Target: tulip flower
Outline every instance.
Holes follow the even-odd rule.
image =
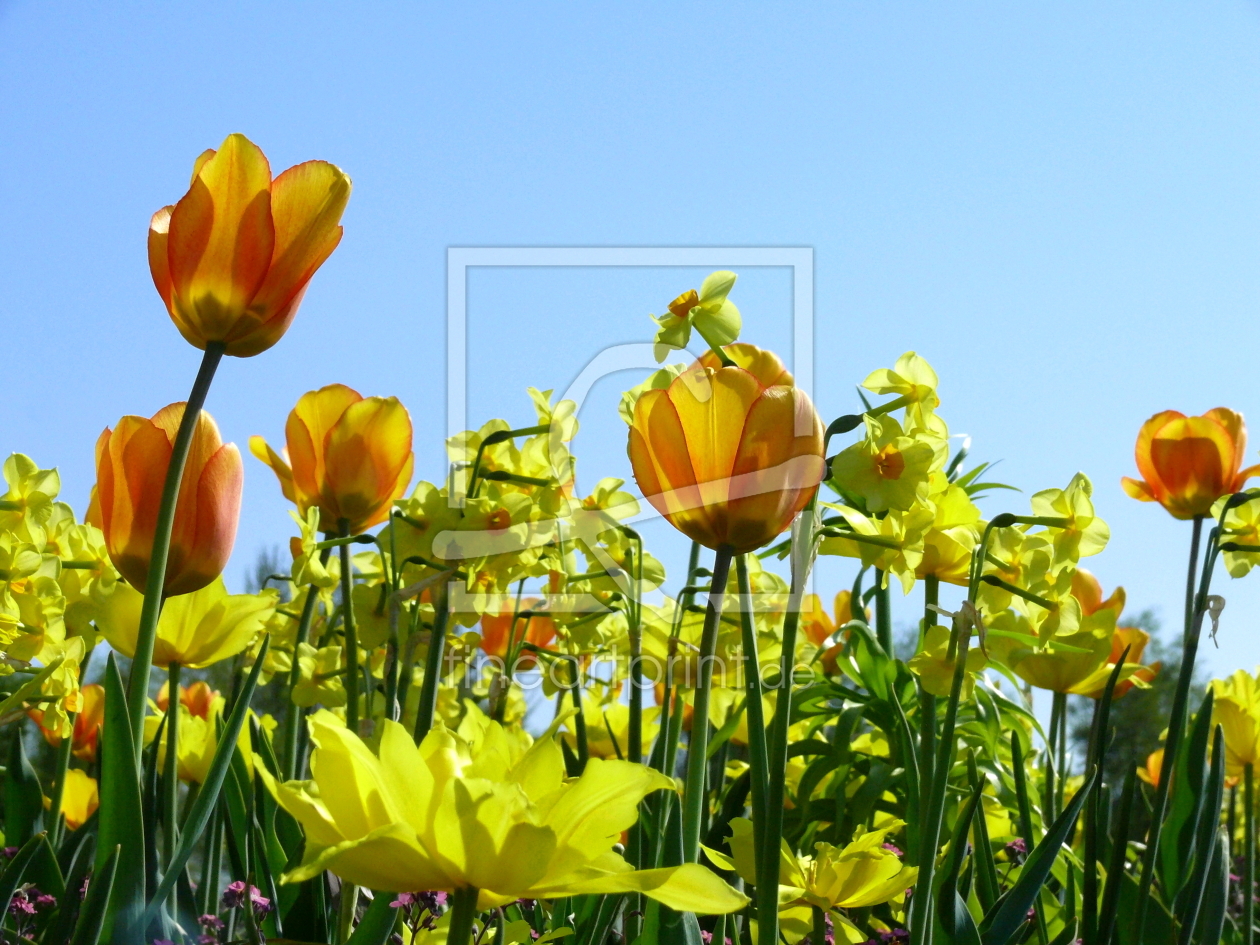
[[[833,604],[834,617],[826,612],[818,595],[814,594],[805,595],[802,605],[800,623],[801,629],[807,639],[815,646],[823,646],[836,630],[845,626],[854,619],[851,591],[846,589],[836,593]],[[865,613],[860,619],[869,620],[869,613]]]
[[[1128,495],[1141,501],[1157,501],[1177,519],[1188,519],[1207,515],[1218,498],[1241,490],[1246,480],[1260,472],[1260,465],[1241,469],[1246,444],[1245,422],[1241,414],[1219,406],[1200,416],[1192,417],[1170,410],[1155,415],[1142,425],[1135,449],[1135,457],[1142,479],[1122,478],[1122,486]]]
[[[274,589],[253,595],[229,595],[221,578],[216,578],[211,584],[193,593],[171,598],[166,604],[159,619],[153,657],[153,665],[168,667],[172,664],[193,668],[203,668],[235,655],[245,649],[274,613],[279,600]],[[143,596],[133,589],[121,584],[102,610],[101,621],[103,634],[112,647],[130,658],[135,652]]]
[[[286,422],[286,449],[278,455],[260,436],[251,437],[250,451],[276,473],[285,497],[296,503],[303,517],[310,508],[320,509],[320,527],[328,533],[345,528],[349,534],[358,534],[386,520],[393,502],[402,496],[410,481],[413,467],[412,426],[409,414],[396,398],[364,397],[345,385],[335,384],[302,395]]]
[[[205,681],[199,680],[188,686],[180,686],[180,702],[193,716],[204,719],[209,718],[211,711],[221,696],[217,690],[213,690]],[[165,713],[169,703],[169,691],[168,687],[163,687],[157,693],[156,702],[158,709]]]
[[[774,354],[742,343],[725,349],[736,365],[722,368],[710,352],[664,388],[645,391],[635,403],[628,450],[635,478],[650,503],[684,534],[710,548],[726,547],[736,554],[755,550],[779,535],[812,497],[826,470],[822,454],[823,428],[812,405]]]
[[[254,767],[281,806],[301,823],[307,835],[303,863],[285,874],[282,882],[301,882],[329,870],[348,883],[395,892],[431,890],[467,895],[477,889],[480,909],[504,905],[518,899],[637,891],[680,911],[721,914],[742,908],[749,901],[708,870],[695,864],[636,872],[612,847],[635,821],[639,802],[651,791],[674,788],[672,779],[639,764],[592,758],[580,778],[567,779],[562,752],[550,733],[525,750],[496,723],[483,720],[481,730],[465,738],[436,722],[418,748],[401,724],[383,721],[377,755],[326,710],[311,716],[312,781],[277,783],[259,764]]]
[[[178,717],[177,758],[176,774],[178,778],[186,783],[201,784],[207,780],[218,744],[218,731],[223,722],[225,700],[216,693],[204,716],[193,713],[181,699]],[[249,723],[242,727],[237,743],[248,770],[252,775],[254,758]],[[144,725],[144,743],[151,744],[162,722],[160,715],[146,715]],[[164,734],[157,747],[157,761],[159,770],[165,770],[169,738]],[[259,721],[265,732],[270,732],[275,723],[269,715]]]
[[[1135,770],[1138,778],[1153,787],[1158,787],[1163,763],[1164,749],[1160,748],[1148,755],[1145,767],[1140,766]]]
[[[269,163],[261,150],[241,134],[230,134],[218,151],[208,149],[196,160],[189,191],[175,204],[155,212],[150,224],[148,251],[152,278],[175,324],[186,340],[201,350],[214,341],[225,344],[225,353],[243,358],[258,354],[275,344],[290,326],[311,277],[338,245],[343,231],[339,223],[351,190],[351,181],[336,165],[314,160],[292,167],[272,180]]]
[[[98,684],[91,684],[81,687],[79,695],[79,706],[73,727],[71,751],[75,757],[90,763],[96,760],[100,729],[104,718],[104,687]],[[46,742],[54,748],[61,744],[62,738],[57,730],[44,727],[44,711],[40,709],[30,709],[27,714],[39,725]]]
[[[88,820],[99,807],[98,782],[81,769],[67,769],[65,786],[62,793],[60,809],[65,818],[67,829],[76,830]],[[44,797],[44,809],[51,809],[51,798]]]
[[[111,561],[133,588],[145,588],[163,487],[176,433],[183,417],[185,404],[176,402],[149,418],[125,415],[112,430],[107,428],[97,440],[95,504],[99,520],[89,522],[103,531]],[[204,588],[220,576],[231,554],[237,528],[243,481],[241,458],[235,444],[223,444],[215,421],[204,410],[199,416],[180,487],[163,590],[166,596],[183,595]]]

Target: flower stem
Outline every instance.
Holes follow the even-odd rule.
[[[431,728],[434,720],[444,651],[448,613],[448,600],[447,589],[444,583],[438,583],[433,590],[435,613],[426,656],[425,670],[418,707],[414,735],[416,745],[420,744]]]
[[[359,651],[352,598],[353,580],[350,547],[348,542],[339,545],[345,650],[345,658],[347,670],[344,682],[347,697],[346,712],[346,727],[352,734],[359,735]],[[339,523],[343,538],[350,537],[349,521],[343,518]]]
[[[50,816],[52,820],[52,828],[49,839],[53,850],[56,851],[65,832],[65,823],[61,811],[64,787],[73,746],[73,732],[77,713],[66,713],[72,735],[62,739],[58,747],[55,759],[55,769],[50,802]]]
[[[127,698],[136,762],[140,765],[144,744],[144,718],[146,713],[152,658],[164,593],[169,550],[180,487],[193,436],[214,375],[225,350],[224,342],[209,342],[206,346],[202,362],[192,388],[173,444],[155,525],[136,645],[128,686]]]
[[[876,637],[881,647],[889,658],[894,658],[891,619],[891,603],[886,573],[876,568],[876,593],[875,597],[876,613]]]
[[[287,690],[288,694],[282,739],[284,753],[282,774],[286,781],[298,778],[299,759],[298,754],[298,729],[304,710],[293,702],[292,695],[301,680],[301,669],[298,659],[298,652],[301,645],[307,641],[318,598],[318,590],[315,585],[309,585],[296,632]],[[321,555],[321,564],[326,564],[332,549],[326,549]]]
[[[758,938],[760,945],[777,945],[779,938],[777,889],[779,865],[778,845],[783,829],[788,732],[791,722],[792,682],[795,663],[796,639],[804,590],[808,577],[807,568],[798,568],[799,555],[795,546],[792,555],[793,571],[787,611],[784,620],[780,677],[776,694],[775,710],[768,738],[768,779],[765,806],[764,850],[757,878]],[[798,532],[794,527],[793,542],[813,540],[807,528]],[[813,515],[812,502],[801,515]]]
[[[919,779],[920,785],[918,810],[921,816],[927,809],[930,802],[930,791],[934,772],[936,745],[936,696],[926,690],[920,679],[918,687],[920,725],[918,753]],[[924,579],[925,608],[924,612],[923,629],[920,640],[920,649],[924,644],[929,628],[937,626],[937,612],[931,608],[939,603],[939,578],[935,575],[927,575]],[[916,859],[920,851],[916,850],[912,852]]]
[[[709,736],[709,700],[719,624],[732,555],[730,548],[723,546],[716,550],[713,568],[713,574],[701,639],[692,728],[688,751],[683,817],[683,860],[687,863],[694,863],[698,861],[702,824],[707,795],[705,786]]]
[[[1243,910],[1243,945],[1253,945],[1254,938],[1255,880],[1255,866],[1256,838],[1254,816],[1255,799],[1254,794],[1254,765],[1248,762],[1244,767],[1244,827],[1245,831],[1244,846]]]
[[[174,857],[177,845],[178,767],[178,743],[181,665],[173,660],[168,666],[168,703],[166,715],[166,753],[163,777],[163,864],[170,864]],[[171,916],[175,917],[178,906],[176,889],[172,889],[168,902]]]
[[[754,834],[754,852],[758,863],[766,853],[767,848],[761,832],[765,829],[766,815],[766,797],[768,781],[768,761],[760,668],[749,574],[746,554],[737,557],[737,572],[740,600],[741,629],[747,680],[746,689],[746,709],[748,724],[751,805]]]
[[[341,885],[340,896],[340,903],[336,941],[342,945],[346,945],[350,938],[357,909],[358,887],[343,880]],[[252,905],[247,898],[246,909],[252,911]]]
[[[1205,600],[1210,582],[1216,547],[1210,548],[1200,581],[1199,593],[1195,595],[1195,574],[1204,516],[1196,516],[1193,521],[1191,551],[1186,590],[1187,595],[1182,660],[1177,681],[1155,798],[1151,810],[1151,818],[1144,855],[1138,897],[1139,906],[1133,941],[1143,941],[1163,823],[1166,811],[1172,772],[1185,726],[1189,694],[1202,624]]]
[[[477,905],[479,890],[471,887],[462,887],[455,890],[450,896],[451,908],[451,917],[446,939],[449,945],[469,945],[471,938],[474,921],[478,914]]]

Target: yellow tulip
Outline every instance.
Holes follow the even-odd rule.
[[[65,818],[66,827],[71,830],[76,830],[86,822],[98,808],[99,804],[98,782],[81,769],[67,769],[65,786],[61,797],[61,811]],[[51,808],[51,799],[44,797],[44,806],[46,810]]]
[[[548,736],[524,750],[497,723],[489,722],[472,740],[437,723],[418,748],[402,725],[384,720],[377,755],[325,710],[311,717],[312,781],[276,783],[259,764],[256,768],[279,803],[303,825],[307,840],[303,864],[285,874],[283,882],[300,882],[329,870],[347,882],[389,892],[478,889],[481,909],[503,905],[518,899],[640,891],[674,909],[711,914],[740,910],[749,900],[699,864],[635,872],[612,846],[635,821],[639,802],[651,791],[674,788],[673,780],[642,765],[592,758],[580,778],[567,779],[561,748]]]
[[[410,481],[413,467],[411,416],[396,398],[364,397],[345,385],[335,384],[302,395],[286,422],[286,450],[279,455],[259,436],[250,437],[250,451],[275,471],[285,497],[296,503],[301,516],[314,507],[320,510],[320,528],[329,533],[336,530],[344,523],[352,535],[385,521],[395,500],[401,497]]]
[[[742,343],[725,349],[735,366],[721,367],[711,351],[662,389],[647,390],[635,402],[628,450],[636,481],[650,503],[681,532],[711,549],[727,546],[736,554],[757,549],[780,534],[814,494],[826,468],[822,453],[823,429],[812,404],[774,354]]]
[[[218,744],[218,729],[226,701],[218,695],[204,716],[195,714],[182,701],[179,710],[177,777],[186,782],[200,784],[207,778]],[[250,728],[248,720],[239,733],[237,744],[251,773],[254,766]],[[152,742],[162,721],[162,715],[148,715],[145,719],[144,741],[146,745]],[[157,768],[163,771],[169,740],[164,732],[158,747]],[[276,725],[269,715],[259,721],[265,731],[269,732]]]
[[[153,666],[166,667],[173,663],[192,668],[203,668],[235,655],[245,648],[271,617],[278,603],[277,593],[269,590],[253,595],[229,595],[220,576],[214,582],[195,592],[170,598],[162,610],[154,647]],[[144,596],[129,586],[120,584],[102,608],[101,625],[104,636],[113,648],[129,658],[134,654]]]
[[[251,357],[274,345],[290,326],[310,279],[337,246],[343,233],[339,221],[352,189],[350,179],[336,166],[319,160],[293,166],[273,180],[267,159],[259,148],[241,134],[231,134],[217,151],[208,149],[196,160],[189,191],[177,204],[160,209],[151,219],[148,246],[151,277],[181,335],[202,350],[208,342],[225,342],[227,355]]]

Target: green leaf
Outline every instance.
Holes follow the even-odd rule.
[[[1198,921],[1196,940],[1201,945],[1217,945],[1221,941],[1226,918],[1230,887],[1229,864],[1229,839],[1224,828],[1220,827],[1214,846],[1214,852],[1208,873],[1208,877]]]
[[[122,853],[120,846],[115,846],[105,858],[103,864],[97,867],[89,884],[87,895],[80,909],[79,917],[71,945],[97,945],[104,927],[118,866]],[[134,759],[130,746],[128,746],[128,756]],[[111,664],[114,654],[110,655]]]
[[[1001,897],[980,925],[982,945],[1005,945],[1012,940],[1025,921],[1028,911],[1048,877],[1061,848],[1074,826],[1081,809],[1099,775],[1098,769],[1093,769],[1085,782],[1028,857],[1015,884]]]
[[[83,907],[79,900],[79,892],[90,874],[94,857],[95,839],[94,835],[87,835],[80,840],[68,865],[66,889],[72,891],[70,896],[59,895],[59,907],[55,917],[45,933],[44,941],[51,943],[70,941],[74,929],[77,916]]]
[[[1213,691],[1209,688],[1194,720],[1189,738],[1183,739],[1176,757],[1168,802],[1168,809],[1160,839],[1159,861],[1161,884],[1167,902],[1173,902],[1187,879],[1194,854],[1195,829],[1203,799],[1203,786],[1207,769],[1207,753],[1210,740]]]
[[[100,797],[100,815],[96,855],[96,871],[99,876],[107,866],[122,877],[109,901],[105,920],[109,927],[119,932],[119,941],[126,941],[125,930],[136,927],[143,907],[146,888],[145,871],[144,811],[124,686],[113,653],[109,653],[104,680],[105,692],[104,721],[100,736],[101,766]],[[121,848],[115,856],[115,847]]]
[[[38,777],[26,754],[23,741],[23,725],[16,725],[13,729],[5,781],[5,807],[4,834],[6,842],[12,846],[22,846],[43,828],[43,794]]]
[[[1078,924],[1078,920],[1074,918],[1068,922],[1057,936],[1051,941],[1050,945],[1070,945],[1077,941]]]
[[[385,945],[395,926],[399,911],[390,906],[395,894],[387,892],[374,892],[374,899],[345,945]]]
[[[1191,933],[1196,925],[1207,885],[1217,835],[1223,798],[1225,752],[1222,727],[1217,725],[1214,732],[1211,768],[1203,791],[1204,799],[1200,806],[1194,846],[1195,860],[1194,867],[1176,903],[1176,914],[1182,930],[1181,942],[1188,944]]]
[[[237,742],[247,714],[269,646],[269,638],[264,638],[250,675],[238,697],[218,742],[208,774],[187,817],[179,845],[145,913],[146,922],[156,915],[194,850],[208,821],[237,748]]]

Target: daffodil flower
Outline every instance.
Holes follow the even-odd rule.
[[[731,271],[716,271],[706,277],[699,291],[689,290],[670,303],[667,313],[660,316],[651,316],[658,326],[654,351],[657,362],[662,362],[673,352],[687,347],[693,327],[710,347],[719,348],[737,340],[742,326],[740,311],[727,297],[738,277]]]

